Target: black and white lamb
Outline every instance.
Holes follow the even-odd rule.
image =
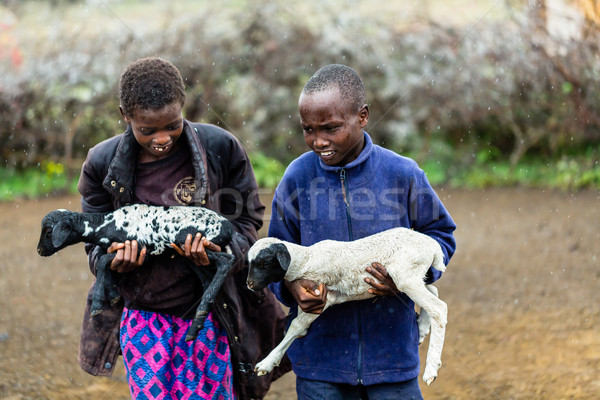
[[[249,268],[247,284],[250,289],[260,290],[270,283],[285,279],[291,282],[302,278],[325,284],[327,289],[326,308],[343,302],[374,297],[368,290],[371,286],[363,280],[371,276],[365,269],[376,261],[385,267],[399,290],[412,299],[422,309],[419,321],[420,342],[425,337],[431,324],[431,335],[423,378],[428,385],[435,381],[440,364],[447,320],[447,305],[437,297],[437,289],[423,281],[430,266],[440,271],[445,271],[443,252],[438,242],[426,235],[406,228],[394,228],[371,236],[351,242],[325,240],[310,246],[302,246],[272,238],[259,239],[248,252]],[[256,365],[255,370],[259,376],[270,372],[279,362],[293,341],[297,338],[305,336],[311,324],[320,315],[304,312],[298,307],[298,315],[292,322],[283,340],[266,358]]]
[[[159,255],[172,248],[171,244],[183,245],[188,234],[194,235],[199,232],[210,241],[218,245],[225,251],[231,240],[234,229],[229,221],[215,212],[206,208],[178,206],[169,207],[135,204],[122,207],[112,212],[102,213],[80,213],[61,209],[50,212],[42,220],[41,234],[37,249],[40,256],[49,256],[66,247],[81,242],[93,243],[107,250],[113,242],[122,243],[128,240],[136,240],[140,248],[146,247],[148,256]],[[186,335],[186,340],[194,340],[202,328],[208,312],[234,263],[234,256],[226,252],[215,252],[207,249],[206,253],[211,262],[210,267],[191,267],[204,284],[204,292],[192,325]],[[121,298],[116,285],[116,279],[109,265],[117,254],[114,252],[101,255],[97,264],[96,283],[92,298],[90,313],[92,317],[101,312],[107,293],[110,302],[114,304]]]

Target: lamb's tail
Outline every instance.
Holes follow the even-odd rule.
[[[440,248],[434,253],[434,257],[433,261],[432,266],[439,271],[443,272],[447,269],[444,263],[444,257],[443,253]]]

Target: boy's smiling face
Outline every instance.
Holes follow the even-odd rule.
[[[126,116],[121,109],[124,120],[131,125],[136,141],[141,145],[141,151],[139,155],[139,161],[144,162],[155,161],[164,158],[173,153],[177,146],[178,140],[183,130],[182,106],[176,101],[157,110],[138,110],[134,111],[132,116]]]
[[[303,92],[299,99],[299,107],[300,121],[304,134],[305,141],[309,148],[319,155],[325,164],[332,166],[344,166],[356,159],[364,147],[364,138],[363,131],[368,121],[369,113],[367,105],[362,106],[360,110],[353,110],[349,101],[342,98],[340,91],[336,87],[308,94]]]

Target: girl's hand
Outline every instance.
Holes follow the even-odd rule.
[[[116,251],[116,256],[112,261],[110,267],[113,270],[119,273],[124,273],[129,272],[143,265],[147,251],[145,247],[140,251],[138,257],[138,244],[136,240],[130,241],[128,240],[122,243],[113,242],[107,250],[108,253],[112,253]]]
[[[171,243],[172,246],[178,254],[187,258],[197,265],[202,266],[207,266],[211,263],[206,253],[206,249],[213,251],[221,252],[221,247],[211,242],[199,233],[196,233],[195,238],[190,234],[187,236],[184,244],[184,248],[182,250],[176,243]]]
[[[321,314],[322,313],[326,303],[327,290],[324,284],[318,284],[310,280],[304,279],[299,279],[292,282],[284,281],[284,283],[302,310],[307,313]]]
[[[365,270],[370,273],[375,279],[370,278],[368,277],[363,280],[373,287],[368,290],[371,294],[379,296],[395,296],[399,291],[397,287],[384,266],[378,263],[374,263],[369,267]]]

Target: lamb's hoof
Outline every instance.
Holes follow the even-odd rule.
[[[186,335],[185,341],[190,342],[188,341],[192,341],[196,339],[199,333],[203,328],[203,323],[202,325],[198,327],[190,326]]]
[[[199,333],[203,328],[204,324],[204,319],[199,323],[198,324],[195,320],[192,324],[188,329],[185,340],[189,342],[190,341],[192,341],[196,339]]]
[[[437,377],[437,371],[433,372],[429,371],[426,370],[423,375],[423,379],[428,386],[432,384],[430,383],[433,383]]]
[[[102,312],[101,308],[100,310],[96,309],[92,309],[94,310],[90,310],[90,317],[92,318],[100,314],[101,312],[102,314]]]
[[[279,363],[274,363],[268,360],[268,358],[267,358],[256,364],[254,371],[256,372],[257,376],[262,376],[267,374],[271,372],[275,367],[279,365]]]
[[[114,297],[114,298],[110,300],[110,304],[113,306],[117,304],[120,300],[121,298],[119,295],[118,297]]]

